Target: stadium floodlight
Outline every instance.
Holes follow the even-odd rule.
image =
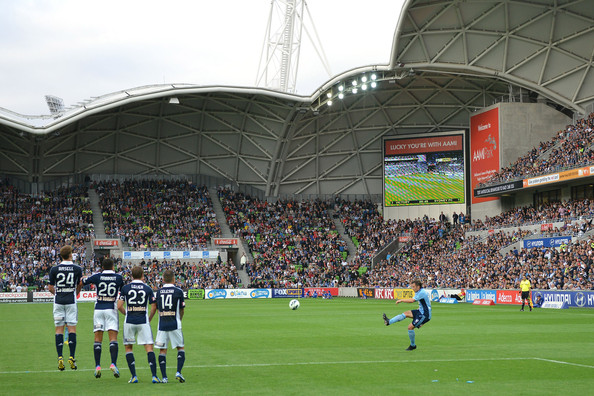
[[[180,104],[180,102],[178,98],[176,97],[171,97],[169,100],[169,104]]]
[[[341,92],[338,94],[338,98],[341,99],[345,98],[344,97],[344,93],[342,92]]]
[[[354,94],[357,94],[358,92],[358,90],[355,86],[352,90],[353,95]]]
[[[330,91],[326,93],[327,97],[328,98],[330,99],[332,96],[332,92]]]
[[[367,76],[364,75],[361,79],[362,82],[365,83],[366,83],[368,79],[367,80]]]
[[[356,87],[358,82],[357,81],[356,79],[352,81],[352,85]]]
[[[371,75],[371,80],[374,81],[377,79],[377,75],[375,73]]]
[[[368,88],[367,83],[366,85],[365,83],[361,85],[361,89],[364,91],[367,90],[367,86]]]
[[[328,100],[327,103],[328,106],[332,106],[333,102],[332,100]]]
[[[377,86],[377,85],[376,81],[372,81],[370,85],[372,89],[373,88],[376,88]]]
[[[46,103],[52,115],[57,115],[63,112],[64,110],[64,104],[63,99],[52,95],[45,95],[45,97]]]
[[[342,85],[341,84],[338,88],[338,91],[341,92],[344,90],[344,86]]]

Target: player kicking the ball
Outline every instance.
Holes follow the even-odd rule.
[[[396,304],[403,303],[413,303],[418,301],[419,305],[419,310],[410,310],[396,316],[389,320],[385,313],[383,315],[383,319],[386,326],[390,325],[403,320],[406,318],[411,318],[413,319],[412,323],[408,325],[408,332],[410,340],[410,345],[406,350],[414,350],[417,348],[415,342],[415,328],[419,328],[426,323],[430,321],[431,317],[431,301],[429,292],[422,288],[422,284],[420,280],[416,280],[411,283],[411,287],[415,293],[414,298],[400,299],[395,302]]]

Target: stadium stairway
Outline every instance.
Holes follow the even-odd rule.
[[[221,237],[226,238],[234,237],[228,225],[225,214],[220,201],[216,187],[209,187],[208,192],[210,196],[214,211],[221,230]],[[250,279],[245,269],[240,268],[239,263],[235,263],[239,277],[244,287],[247,287],[251,284]],[[247,265],[250,265],[253,261],[253,257],[245,245],[244,241],[240,238],[239,258],[243,252],[245,253],[247,260]]]
[[[216,187],[209,187],[208,192],[210,196],[214,211],[221,230],[221,237],[225,238],[229,238],[233,237],[227,222],[226,217],[221,204]]]
[[[356,256],[357,250],[352,240],[348,235],[339,216],[335,216],[336,214],[335,210],[330,209],[328,212],[332,218],[340,237],[346,242],[348,250],[347,262],[350,263],[354,260],[355,256]]]
[[[89,189],[88,191],[89,201],[93,215],[93,223],[95,235],[95,238],[100,239],[106,239],[105,228],[102,213],[99,203],[99,197],[95,189]]]

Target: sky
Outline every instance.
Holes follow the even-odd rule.
[[[255,86],[271,8],[271,0],[34,0],[0,0],[0,107],[24,115],[50,114],[44,96],[48,94],[62,98],[67,107],[90,98],[145,85],[177,83],[204,85],[218,85]],[[309,95],[333,76],[359,66],[388,63],[395,29],[404,0],[308,0],[304,25],[311,36],[318,37],[332,73],[327,72],[307,34],[303,33],[295,94]],[[280,23],[279,5],[273,8],[273,27]]]

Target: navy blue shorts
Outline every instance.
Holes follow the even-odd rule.
[[[419,328],[424,324],[430,321],[430,318],[429,318],[424,315],[418,310],[412,310],[413,319],[412,324],[415,328]]]

